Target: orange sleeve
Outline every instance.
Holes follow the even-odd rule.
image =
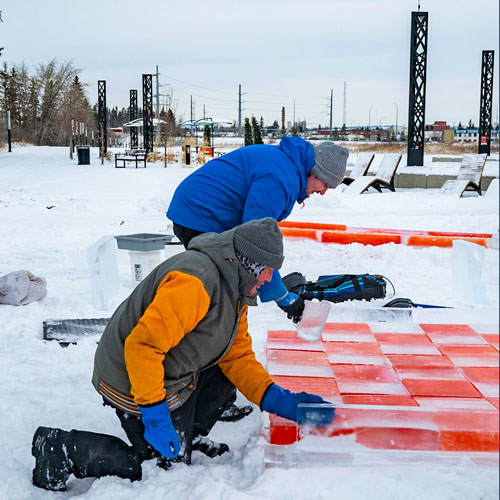
[[[166,353],[178,344],[186,334],[193,330],[198,323],[207,313],[210,303],[210,298],[201,280],[194,276],[178,271],[173,271],[168,274],[160,284],[153,300],[125,341],[124,350],[125,362],[131,385],[131,393],[136,404],[141,405],[157,403],[165,397],[163,360]]]
[[[264,368],[261,363],[256,360],[252,347],[252,339],[248,332],[247,307],[245,305],[235,340],[229,351],[219,363],[220,368],[227,377],[249,401],[259,405],[267,387],[273,383],[273,380]]]

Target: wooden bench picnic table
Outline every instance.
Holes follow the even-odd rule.
[[[131,162],[135,164],[135,168],[139,168],[139,163],[143,163],[143,168],[146,168],[146,154],[145,150],[130,150],[123,153],[117,153],[115,156],[115,168],[125,168],[127,163]],[[121,163],[121,165],[118,164]]]

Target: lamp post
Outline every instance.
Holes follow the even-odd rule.
[[[396,128],[395,133],[396,139],[397,141],[398,131],[398,106],[396,102],[394,102],[394,104],[396,107]]]
[[[369,111],[368,129],[369,130],[370,130],[371,120],[371,111],[373,107],[374,106],[370,106]]]

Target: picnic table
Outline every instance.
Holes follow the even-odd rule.
[[[115,156],[115,168],[125,168],[127,163],[135,163],[135,168],[139,168],[139,163],[143,163],[143,168],[146,168],[146,150],[136,149],[134,150],[129,150],[124,153],[117,153]]]

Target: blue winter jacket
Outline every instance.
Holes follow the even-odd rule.
[[[177,187],[167,212],[167,217],[175,223],[197,231],[219,233],[251,220],[267,217],[271,217],[279,221],[284,219],[291,213],[295,202],[302,203],[306,196],[307,179],[314,164],[314,154],[312,145],[299,137],[283,137],[279,146],[265,145],[258,145],[242,147],[217,159],[212,160],[191,174]],[[263,301],[272,300],[280,296],[277,288],[262,286],[259,290]],[[276,271],[272,284],[279,280],[281,296],[286,291]]]

